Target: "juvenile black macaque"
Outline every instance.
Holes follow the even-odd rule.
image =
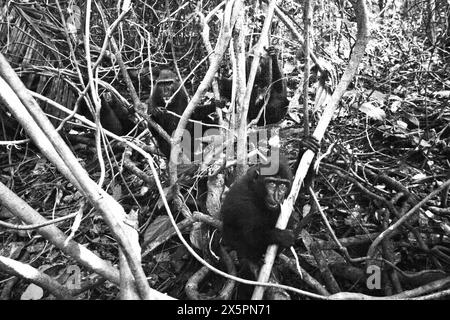
[[[254,280],[257,267],[269,244],[276,244],[283,248],[293,246],[295,238],[292,230],[283,230],[274,228],[280,212],[280,206],[291,189],[292,173],[286,160],[281,155],[279,159],[271,159],[272,162],[278,162],[278,167],[271,175],[264,175],[264,171],[267,167],[260,164],[251,167],[246,174],[232,185],[225,198],[221,208],[223,222],[222,237],[225,245],[236,250],[240,264],[238,275],[243,278]],[[239,284],[237,294],[237,299],[250,299],[253,286]]]
[[[159,125],[170,135],[175,131],[180,118],[166,111],[171,111],[178,115],[182,115],[188,104],[188,98],[183,89],[179,90],[180,84],[174,72],[168,69],[162,69],[157,79],[152,93],[148,102],[148,112]],[[215,105],[199,106],[192,115],[191,119],[211,124],[212,122],[208,115],[215,112]],[[153,134],[156,138],[161,151],[168,159],[170,155],[171,146],[168,142],[158,135],[156,131],[152,130]],[[188,122],[186,128],[190,134],[191,138],[191,147],[194,147],[194,126],[192,122]],[[167,103],[171,97],[170,103]],[[202,134],[204,129],[202,127]],[[178,93],[174,94],[178,90]]]
[[[261,56],[260,63],[255,79],[251,95],[248,112],[247,121],[249,122],[254,119],[256,119],[262,108],[266,105],[257,123],[258,126],[263,126],[267,124],[272,124],[280,122],[287,114],[289,102],[287,98],[286,84],[281,72],[277,56],[277,51],[274,47],[270,46],[265,55]],[[219,81],[221,85],[221,93],[226,99],[231,99],[232,79],[222,78]],[[251,53],[246,60],[246,77],[248,78],[253,58]],[[270,77],[269,67],[271,63],[272,69],[272,77]]]
[[[236,249],[239,258],[246,258],[253,262],[259,262],[269,244],[276,244],[286,248],[294,244],[294,236],[291,230],[282,230],[274,228],[280,212],[280,206],[290,191],[292,179],[292,173],[286,160],[281,155],[279,159],[271,159],[278,162],[278,170],[270,175],[261,175],[264,165],[259,164],[250,168],[245,175],[232,185],[224,200],[221,209],[223,221],[223,240],[226,245]]]
[[[240,276],[247,278],[252,278],[252,274],[249,270],[258,265],[266,250],[268,245],[276,244],[283,248],[292,246],[295,240],[293,231],[277,229],[275,225],[281,210],[281,205],[291,190],[293,175],[287,161],[283,155],[279,155],[279,159],[275,157],[270,158],[271,162],[270,168],[277,167],[274,171],[264,175],[269,166],[260,164],[251,167],[246,174],[232,185],[223,202],[221,209],[223,224],[222,235],[224,244],[236,250],[241,264]],[[296,170],[302,156],[306,149],[311,148],[316,154],[320,147],[318,141],[311,136],[303,139],[300,144],[300,148],[294,170]],[[241,286],[241,294],[248,299],[251,289],[247,286]],[[311,182],[313,173],[309,171],[305,183],[306,188]]]
[[[236,249],[238,256],[257,262],[265,252],[268,245],[276,244],[286,248],[293,244],[294,238],[291,231],[276,229],[275,225],[281,210],[281,204],[290,191],[293,175],[287,161],[284,156],[280,154],[278,159],[274,156],[270,158],[271,162],[270,167],[277,169],[265,176],[263,172],[268,172],[268,165],[259,164],[250,168],[247,173],[232,185],[224,200],[221,209],[223,221],[223,239],[226,245]],[[316,154],[320,147],[318,141],[313,137],[307,137],[300,144],[300,148],[294,170],[296,170],[303,153],[310,147]]]

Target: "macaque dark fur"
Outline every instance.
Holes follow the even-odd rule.
[[[166,111],[171,111],[181,116],[188,105],[188,98],[183,89],[179,90],[172,100],[166,106],[166,102],[178,89],[181,86],[174,72],[168,69],[162,69],[157,79],[152,93],[148,102],[148,112],[157,123],[171,136],[179,123],[179,118]],[[210,124],[213,122],[207,117],[210,113],[215,112],[215,105],[199,106],[192,115],[191,119]],[[170,155],[171,145],[158,134],[155,130],[151,130],[157,141],[161,151],[168,159]],[[186,128],[189,132],[192,139],[194,139],[194,126],[192,122],[188,122]],[[192,140],[190,146],[194,146],[194,141]]]
[[[119,136],[124,135],[131,131],[135,124],[131,119],[131,115],[127,108],[111,93],[107,92],[100,97],[101,101],[100,118],[100,122],[103,128]],[[80,108],[79,113],[83,115],[90,120],[94,121],[93,116],[83,99],[80,104]]]
[[[273,47],[269,47],[267,54],[260,57],[260,64],[255,79],[251,95],[248,112],[247,121],[249,122],[257,117],[261,109],[265,103],[266,91],[270,88],[270,96],[266,107],[258,121],[257,125],[260,126],[277,123],[284,119],[288,110],[289,101],[287,97],[286,85],[281,72],[277,56],[277,52]],[[221,89],[221,93],[226,99],[231,100],[232,83],[232,79],[224,78],[220,78]],[[246,62],[246,78],[248,78],[253,58],[250,54]],[[269,66],[270,62],[272,65],[272,79],[270,79]]]
[[[107,98],[103,98],[101,102],[102,106],[100,113],[100,119],[102,126],[106,129],[119,136],[124,135],[131,131],[135,124],[131,120],[131,115],[127,108],[113,95],[111,93],[111,96]]]
[[[272,175],[261,176],[260,172],[264,165],[260,164],[251,167],[246,174],[232,185],[223,202],[221,209],[223,224],[222,234],[224,243],[237,251],[239,258],[244,258],[256,263],[261,259],[269,244],[276,244],[282,247],[290,247],[294,242],[294,236],[291,230],[281,230],[274,227],[280,213],[282,203],[290,191],[293,178],[293,174],[285,157],[281,154],[278,158],[271,161],[278,161],[278,171]],[[296,170],[303,154],[308,147],[316,153],[321,149],[318,141],[312,136],[303,138],[299,145],[299,151],[294,169]],[[310,169],[304,182],[307,189],[312,181],[313,173]],[[278,187],[285,184],[285,190]]]
[[[225,198],[221,209],[223,221],[223,240],[226,245],[235,248],[240,258],[246,258],[257,263],[265,252],[268,245],[273,244],[277,244],[283,247],[290,247],[294,242],[294,237],[292,231],[276,229],[275,225],[280,213],[280,208],[279,203],[274,206],[268,206],[268,192],[267,183],[269,178],[273,178],[280,183],[284,183],[287,187],[284,194],[278,200],[283,200],[290,190],[290,184],[292,180],[292,173],[285,159],[281,157],[279,163],[279,169],[276,174],[268,176],[264,176],[260,174],[261,165],[256,165],[250,168],[245,175],[233,184]]]

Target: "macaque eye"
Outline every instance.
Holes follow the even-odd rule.
[[[285,193],[287,190],[287,185],[285,184],[280,184],[279,187],[279,191]]]
[[[272,181],[270,182],[269,182],[266,184],[268,188],[273,189],[276,187],[276,183]]]

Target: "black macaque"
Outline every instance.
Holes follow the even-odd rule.
[[[272,124],[280,122],[287,114],[289,102],[287,98],[286,84],[282,76],[277,56],[277,50],[272,46],[267,49],[267,53],[260,58],[260,64],[255,79],[251,95],[248,112],[247,122],[256,119],[262,108],[265,107],[257,123],[258,126],[263,126],[267,124]],[[221,89],[221,93],[227,100],[231,99],[232,79],[222,78],[219,81]],[[246,73],[248,78],[253,58],[251,53],[246,60]],[[269,67],[271,63],[272,69],[272,77],[270,77]]]
[[[119,99],[109,92],[104,94],[101,100],[102,106],[100,112],[100,120],[102,125],[106,130],[110,131],[115,134],[120,136],[128,133],[132,130],[135,125],[131,119],[131,115],[127,108],[119,101]]]
[[[292,231],[276,229],[275,224],[278,218],[280,211],[280,205],[291,189],[292,173],[286,160],[281,155],[279,159],[274,159],[273,161],[279,160],[278,170],[273,174],[269,175],[262,175],[261,170],[265,167],[260,164],[250,168],[245,175],[232,185],[224,200],[221,209],[223,221],[223,240],[226,245],[236,249],[239,257],[248,259],[254,262],[258,262],[266,250],[267,246],[271,244],[277,244],[283,247],[290,247],[294,242],[294,237]]]
[[[103,128],[119,136],[124,135],[131,131],[135,125],[132,119],[132,115],[130,112],[115,95],[109,92],[107,92],[100,96],[101,100],[100,121]],[[80,104],[80,108],[79,113],[85,116],[92,121],[94,121],[92,113],[89,110],[83,98]]]
[[[168,69],[162,69],[157,79],[151,95],[148,101],[148,112],[159,125],[170,135],[172,135],[178,124],[180,118],[166,111],[171,111],[176,114],[181,116],[188,105],[188,98],[183,89],[178,90],[180,85],[174,72]],[[201,106],[196,109],[190,119],[200,121],[204,124],[212,124],[215,122],[208,116],[215,111],[215,104],[205,106]],[[166,140],[159,136],[156,131],[151,130],[157,141],[161,152],[169,159],[171,146]],[[194,124],[189,121],[186,127],[191,137],[191,148],[194,148]],[[206,128],[202,125],[202,133]],[[167,103],[171,97],[170,103]]]
[[[222,232],[224,243],[236,250],[240,259],[247,259],[255,263],[261,259],[268,245],[275,244],[285,247],[290,247],[294,242],[294,236],[291,230],[281,230],[274,227],[280,214],[281,204],[290,191],[293,175],[287,161],[284,156],[280,154],[279,159],[270,159],[278,163],[278,169],[268,175],[263,175],[263,170],[269,166],[259,164],[250,168],[245,175],[232,185],[222,204],[221,210],[223,221],[223,228]],[[298,159],[300,159],[306,149],[310,147],[316,154],[319,149],[319,142],[313,137],[306,137],[300,144]],[[295,167],[296,170],[300,160],[297,160]],[[273,162],[271,168],[275,166]]]
[[[295,239],[292,230],[282,230],[274,227],[281,211],[281,204],[290,191],[293,177],[292,172],[284,156],[280,155],[278,159],[270,159],[278,163],[278,169],[267,175],[263,175],[263,169],[268,167],[260,164],[250,168],[245,175],[232,185],[223,202],[221,212],[223,221],[222,236],[225,245],[236,250],[241,264],[239,272],[239,277],[256,280],[255,272],[263,255],[270,244],[276,244],[283,248],[293,246]],[[311,148],[316,154],[320,147],[318,142],[312,135],[301,140],[299,151],[294,169],[296,170],[302,156],[306,149]],[[238,288],[237,293],[239,299],[247,299],[251,298],[252,286],[240,284]],[[308,188],[312,180],[312,171],[310,170],[305,180],[305,187]]]
[[[172,99],[166,106],[166,103],[178,89],[180,85],[176,77],[175,73],[167,69],[162,69],[156,81],[148,103],[148,112],[159,125],[170,135],[171,135],[176,128],[179,120],[177,117],[167,112],[167,111],[171,111],[181,116],[188,103],[188,98],[183,90],[179,90]],[[160,151],[168,158],[170,155],[171,146],[169,142],[160,137],[157,132],[152,130],[153,135],[157,138]]]

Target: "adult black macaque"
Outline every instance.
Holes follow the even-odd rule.
[[[175,131],[180,118],[166,111],[171,111],[176,114],[181,116],[188,105],[188,98],[183,89],[178,90],[180,85],[174,72],[168,69],[162,69],[156,81],[151,95],[148,101],[148,112],[159,125],[170,135]],[[210,124],[215,123],[208,116],[215,111],[215,105],[211,105],[203,106],[197,108],[192,115],[191,119],[199,121],[205,124]],[[157,140],[161,152],[169,159],[171,146],[166,140],[159,136],[157,131],[151,130]],[[194,123],[188,122],[186,129],[190,133],[191,139],[191,149],[194,145]],[[202,126],[202,134],[204,129]]]
[[[257,123],[258,126],[263,126],[267,124],[272,124],[280,122],[287,114],[289,102],[287,98],[286,84],[281,72],[277,56],[277,51],[273,46],[269,46],[265,55],[261,56],[251,95],[248,112],[247,121],[249,122],[257,118],[262,108],[265,107]],[[223,78],[219,80],[221,87],[221,93],[226,99],[231,99],[232,80],[227,78]],[[249,54],[246,63],[246,76],[248,78],[253,58],[253,54]],[[270,77],[269,67],[271,63],[272,70],[272,77]]]

